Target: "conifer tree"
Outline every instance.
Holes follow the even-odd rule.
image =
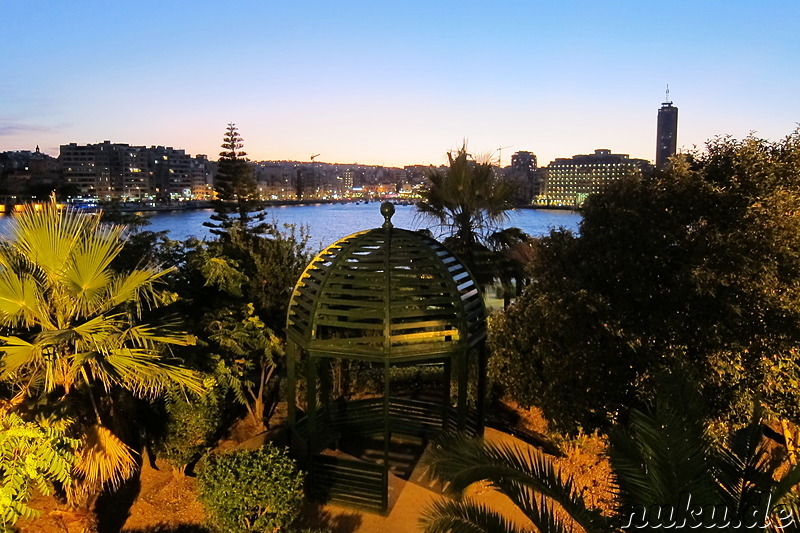
[[[234,123],[229,123],[225,132],[221,146],[223,150],[219,155],[217,174],[214,181],[217,198],[214,206],[215,214],[210,217],[214,222],[208,222],[204,224],[212,229],[212,233],[224,238],[229,237],[231,230],[237,229],[246,234],[256,234],[265,232],[269,226],[262,221],[265,219],[264,204],[259,198],[256,182],[251,164],[243,150],[243,140]]]

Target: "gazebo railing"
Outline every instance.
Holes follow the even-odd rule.
[[[316,455],[312,460],[312,464],[308,481],[309,493],[312,497],[325,501],[335,501],[372,510],[385,511],[388,507],[388,472],[384,465],[327,455]]]
[[[317,425],[314,435],[317,451],[323,449],[343,434],[375,435],[384,431],[384,402],[381,397],[349,401],[337,401],[316,410]],[[458,431],[458,409],[450,406],[443,408],[439,403],[427,401],[394,397],[389,400],[388,432],[430,438],[444,431]],[[465,420],[465,433],[474,436],[478,434],[478,426],[475,413],[469,410]],[[295,426],[294,433],[305,441],[309,438],[308,417],[301,417]]]
[[[308,484],[309,495],[325,501],[333,501],[370,510],[384,512],[388,507],[388,481],[389,465],[319,453],[343,435],[350,434],[375,435],[384,432],[384,402],[382,398],[371,398],[347,402],[339,401],[317,409],[316,414],[317,419],[316,430],[313,436],[309,435],[308,417],[302,417],[291,430],[293,444],[301,446],[294,451],[307,458],[302,466],[309,471]],[[458,431],[458,409],[448,406],[445,412],[439,403],[401,398],[389,398],[389,432],[424,437],[433,437],[444,431]],[[477,424],[474,413],[467,413],[465,424],[466,434],[477,435]],[[313,448],[309,457],[306,445],[313,441]]]

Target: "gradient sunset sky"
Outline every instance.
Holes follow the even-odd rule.
[[[796,129],[800,113],[800,2],[767,0],[494,2],[448,1],[192,1],[80,2],[3,0],[0,39],[0,151],[40,148],[55,157],[61,144],[109,141],[140,145],[167,145],[216,158],[226,123],[237,123],[251,159],[307,160],[319,152],[318,161],[392,165],[445,163],[445,153],[466,139],[473,154],[489,154],[502,147],[503,165],[516,150],[534,151],[541,163],[601,148],[654,160],[656,115],[669,82],[673,103],[680,108],[678,146],[688,150],[719,134],[779,139]]]

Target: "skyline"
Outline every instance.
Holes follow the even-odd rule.
[[[739,139],[751,133],[774,140],[793,132],[800,117],[798,62],[800,39],[794,30],[800,7],[788,1],[768,2],[765,8],[743,2],[698,5],[681,1],[668,4],[567,2],[556,5],[505,1],[490,6],[475,2],[379,4],[364,2],[304,2],[301,6],[240,1],[225,11],[212,2],[173,2],[167,5],[149,1],[124,6],[89,2],[71,6],[35,1],[4,6],[10,23],[0,38],[0,59],[6,71],[0,82],[0,151],[34,149],[57,156],[59,144],[103,142],[170,146],[216,159],[227,122],[236,122],[251,160],[306,160],[319,153],[318,161],[396,166],[446,163],[446,153],[466,140],[472,153],[497,155],[501,146],[504,166],[514,151],[533,151],[542,166],[556,158],[592,153],[597,147],[654,161],[657,113],[669,82],[671,99],[679,109],[678,149],[701,147],[711,136],[729,134]]]

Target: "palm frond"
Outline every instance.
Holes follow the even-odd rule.
[[[751,506],[757,506],[762,498],[765,491],[770,492],[774,486],[773,469],[769,463],[766,449],[764,445],[761,424],[761,408],[756,404],[750,423],[730,437],[727,445],[719,447],[715,450],[714,461],[718,483],[723,497],[730,508],[742,511]]]
[[[19,324],[28,327],[35,323],[36,319],[42,316],[38,312],[40,300],[37,286],[34,279],[26,273],[15,272],[5,268],[0,273],[0,324],[11,326]]]
[[[437,501],[425,510],[421,519],[420,523],[426,533],[522,533],[522,530],[518,529],[507,519],[483,505],[470,500],[462,501]],[[563,533],[557,530],[553,533]],[[551,533],[544,531],[540,533]]]
[[[622,505],[677,505],[682,494],[691,493],[694,501],[703,505],[718,503],[718,491],[711,464],[711,448],[704,423],[705,417],[705,404],[689,380],[681,376],[677,378],[661,374],[657,379],[656,405],[646,411],[632,410],[627,428],[618,428],[610,434],[611,442],[609,456],[620,492]]]
[[[12,238],[10,245],[19,256],[41,271],[50,279],[54,279],[61,275],[69,263],[73,252],[85,234],[87,226],[91,225],[91,217],[81,217],[78,213],[67,210],[64,217],[56,205],[48,204],[41,210],[27,209],[15,217],[11,232]]]
[[[599,531],[604,522],[599,519],[598,514],[587,509],[571,478],[563,478],[551,459],[531,446],[526,449],[488,442],[456,434],[443,436],[430,451],[425,463],[430,477],[448,482],[447,492],[459,496],[471,485],[479,481],[486,481],[510,498],[521,508],[526,505],[524,498],[527,494],[519,488],[526,487],[556,502],[587,531]]]
[[[102,357],[93,357],[86,361],[89,365],[95,378],[105,384],[107,388],[114,384],[122,386],[139,396],[155,396],[161,393],[171,384],[186,388],[200,395],[204,391],[201,375],[195,371],[178,366],[165,363],[159,355],[155,354],[149,349],[143,349],[119,348],[111,351]]]
[[[134,457],[135,452],[107,428],[98,424],[88,427],[84,434],[81,447],[75,466],[81,484],[92,486],[100,486],[107,485],[116,489],[124,481],[134,475],[138,467],[137,463]]]
[[[148,305],[152,307],[158,306],[161,302],[159,297],[160,293],[155,290],[154,284],[160,280],[163,276],[169,273],[173,269],[167,269],[159,271],[154,269],[138,269],[114,279],[109,287],[108,294],[107,309],[112,309],[126,302],[138,302],[143,301]]]
[[[1,355],[0,358],[0,380],[4,380],[12,376],[21,368],[28,365],[38,366],[43,364],[44,360],[41,347],[14,336],[10,337],[0,336],[0,340],[3,344],[0,348]]]
[[[531,521],[540,533],[572,533],[573,529],[572,524],[567,525],[563,519],[558,516],[551,500],[535,493],[528,487],[517,484],[512,484],[512,491],[515,487],[519,492],[511,501],[520,502],[520,509]],[[586,528],[586,531],[608,532],[611,528],[599,514],[592,519],[591,529]]]

